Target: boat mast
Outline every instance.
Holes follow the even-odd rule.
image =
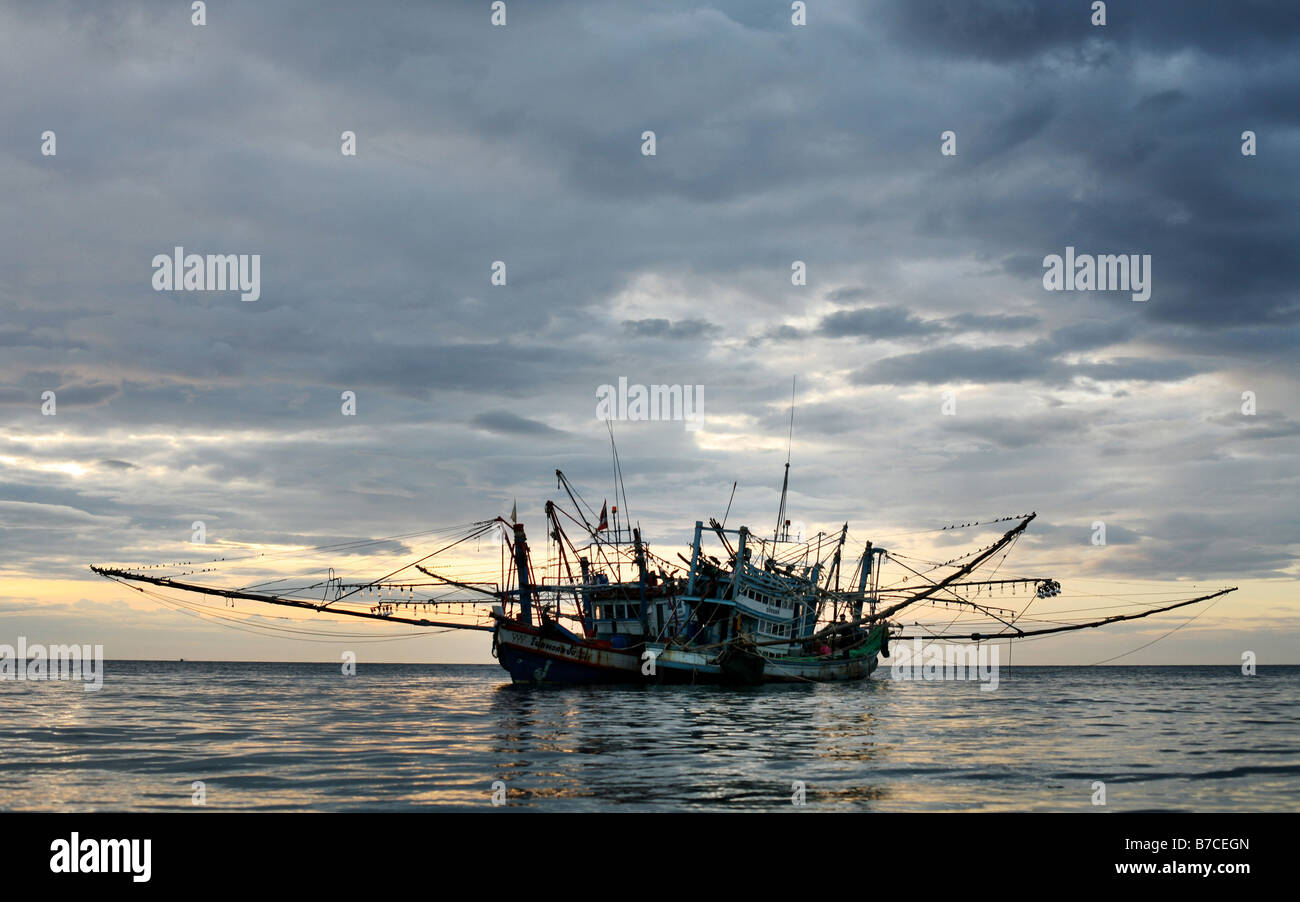
[[[633,533],[636,564],[638,568],[639,598],[640,602],[639,609],[639,618],[643,636],[648,636],[650,631],[649,626],[646,590],[648,576],[644,548],[642,544],[640,529],[638,527],[633,529]]]
[[[783,532],[788,541],[788,528],[784,528],[787,505],[788,482],[792,445],[792,437],[795,401],[795,385],[797,377],[792,377],[792,396],[787,456],[785,467],[781,497],[774,537],[775,542],[782,542]]]
[[[853,604],[852,615],[855,620],[862,617],[862,607],[873,580],[873,559],[875,552],[872,541],[868,541],[862,558],[861,571],[861,578],[856,599]],[[870,603],[871,607],[870,613],[874,615],[876,604],[874,592]]]
[[[525,537],[523,523],[513,523],[514,539],[515,564],[518,576],[518,588],[520,603],[520,615],[522,622],[529,626],[533,624],[532,611],[531,587],[529,581],[528,551]]]
[[[703,525],[702,521],[696,521],[692,546],[692,553],[690,563],[690,568],[686,595],[694,596],[696,592],[696,584],[701,554],[701,548]]]
[[[847,536],[848,523],[845,522],[840,535],[833,558],[830,570],[827,574],[826,580],[827,584],[826,588],[830,591],[832,576],[834,581],[834,592],[832,610],[832,620],[836,620],[839,614],[840,596],[840,577],[842,552]],[[819,598],[817,609],[817,616],[820,621],[824,605],[824,599]]]

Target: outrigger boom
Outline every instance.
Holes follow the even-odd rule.
[[[238,590],[223,589],[184,582],[166,577],[154,577],[122,569],[90,565],[92,571],[109,579],[139,582],[196,593],[304,609],[318,612],[329,609],[327,603],[316,603]],[[350,616],[429,627],[493,631],[492,626],[454,622],[442,622],[339,608],[330,612]]]

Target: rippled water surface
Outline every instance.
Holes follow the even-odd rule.
[[[892,681],[887,677],[854,684],[729,689],[712,687],[540,688],[510,686],[495,666],[370,665],[345,678],[337,665],[107,662],[104,689],[87,693],[79,683],[0,683],[0,810],[167,810],[191,807],[191,781],[205,781],[208,808],[259,810],[398,810],[440,806],[480,809],[489,806],[494,781],[505,782],[509,805],[544,810],[790,809],[795,781],[804,783],[807,808],[871,810],[1300,810],[1300,667],[1264,667],[1252,678],[1231,667],[1005,668],[997,691],[981,691],[978,683]],[[1106,808],[1093,807],[1094,781],[1105,782]]]

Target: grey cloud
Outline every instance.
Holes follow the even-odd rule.
[[[878,339],[928,335],[940,331],[941,327],[937,324],[920,320],[904,309],[890,307],[868,307],[831,313],[822,319],[818,327],[819,334],[832,337],[866,337]]]
[[[673,322],[665,318],[647,318],[638,320],[625,320],[622,324],[625,331],[632,336],[677,339],[684,339],[701,337],[718,328],[705,320],[689,319]]]
[[[1047,379],[1057,371],[1056,364],[1035,349],[1009,346],[982,348],[949,346],[884,358],[853,373],[850,380],[857,385],[906,384],[941,384],[956,381],[985,382],[1006,382]]]
[[[825,292],[825,298],[830,301],[837,303],[844,303],[862,300],[870,296],[871,292],[865,288],[861,287],[844,288],[836,289]]]
[[[1251,440],[1256,439],[1269,439],[1290,437],[1300,435],[1300,421],[1285,416],[1249,415],[1234,413],[1206,418],[1208,422],[1236,430],[1239,438]]]
[[[558,436],[564,433],[545,424],[504,411],[490,411],[475,416],[471,422],[476,427],[492,432],[508,435],[540,437]]]
[[[1053,442],[1068,438],[1073,441],[1078,440],[1079,434],[1087,431],[1089,424],[1085,416],[1076,412],[1067,413],[1057,412],[1025,417],[956,417],[942,423],[944,430],[968,435],[1001,447],[1013,449]]]
[[[945,325],[952,329],[988,332],[1003,331],[1013,331],[1032,328],[1039,325],[1041,321],[1037,316],[1025,315],[962,313],[946,319]]]
[[[1000,62],[1019,60],[1062,46],[1080,43],[1091,35],[1087,27],[1086,8],[1082,11],[1058,5],[1025,3],[1018,0],[1002,0],[974,5],[954,0],[899,0],[881,5],[892,32],[915,47],[926,48],[937,54],[985,58]]]

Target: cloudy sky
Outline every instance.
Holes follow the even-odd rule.
[[[204,520],[210,542],[309,544],[406,533],[518,511],[535,528],[559,466],[595,500],[609,493],[608,437],[595,412],[597,386],[608,383],[703,385],[703,428],[672,422],[616,422],[631,511],[663,552],[687,541],[690,523],[720,514],[738,481],[731,521],[769,529],[778,504],[793,375],[798,377],[790,514],[814,532],[851,520],[854,533],[919,555],[947,553],[926,528],[1036,509],[1040,516],[1016,550],[1018,571],[1057,576],[1080,607],[1239,585],[1243,590],[1124,663],[1236,663],[1250,649],[1264,662],[1300,662],[1295,600],[1299,413],[1300,35],[1294,3],[1110,3],[1105,27],[1090,24],[1089,2],[808,2],[807,26],[792,26],[789,3],[508,3],[507,26],[493,27],[488,3],[218,3],[196,27],[186,2],[8,3],[0,10],[0,313],[0,640],[103,642],[108,657],[337,660],[339,647],[263,637],[185,615],[92,577],[88,561],[165,561],[193,555],[191,522]],[[261,254],[261,298],[216,291],[154,291],[152,259],[179,246],[198,254]],[[1043,258],[1069,247],[1081,254],[1150,254],[1152,293],[1044,290]],[[1131,651],[1187,620],[1183,611],[1122,629],[1017,647],[1015,661],[1085,663]],[[483,636],[378,642],[372,655],[383,659],[489,661]],[[342,132],[356,133],[356,156],[341,153]],[[507,263],[506,285],[490,283],[496,260]],[[341,414],[344,391],[355,392],[357,415]],[[1096,520],[1108,527],[1105,547],[1090,542]],[[806,285],[792,285],[793,261],[806,264]]]

